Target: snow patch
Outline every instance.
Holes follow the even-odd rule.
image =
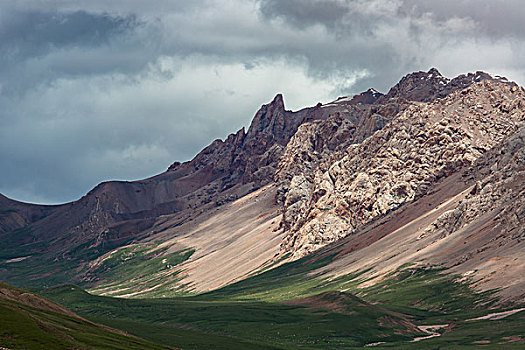
[[[20,257],[14,258],[7,260],[4,261],[4,263],[13,263],[22,261],[27,259],[31,257],[32,256],[26,256],[24,257]]]
[[[350,101],[352,100],[353,96],[345,96],[347,97],[342,97],[336,100],[337,103],[341,102],[345,102]]]

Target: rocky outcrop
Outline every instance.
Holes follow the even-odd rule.
[[[421,71],[409,74],[402,78],[399,83],[392,87],[388,93],[378,99],[377,104],[393,98],[397,98],[420,102],[430,102],[439,98],[443,98],[456,91],[464,89],[473,84],[485,80],[498,81],[504,84],[513,85],[515,83],[509,82],[506,78],[498,77],[493,77],[487,73],[480,71],[474,73],[462,74],[452,80],[443,76],[436,68],[432,68],[427,72]]]
[[[426,232],[431,233],[438,232],[447,235],[464,227],[488,212],[497,211],[496,224],[495,229],[500,233],[493,240],[504,238],[500,244],[504,244],[515,239],[519,243],[525,240],[525,120],[521,114],[521,123],[513,128],[509,136],[495,148],[485,154],[465,175],[474,178],[476,182],[472,189],[463,201],[454,209],[446,212],[427,228]]]
[[[377,218],[427,193],[438,180],[473,164],[482,156],[503,140],[524,119],[525,94],[518,86],[497,80],[483,79],[470,87],[453,93],[443,99],[428,103],[414,104],[393,118],[391,122],[360,143],[354,143],[318,162],[310,176],[298,175],[292,178],[288,191],[284,196],[284,223],[290,230],[282,245],[283,252],[292,252],[297,258],[352,233],[357,229]]]

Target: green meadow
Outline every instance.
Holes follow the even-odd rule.
[[[505,308],[495,308],[494,293],[476,293],[467,285],[456,281],[456,277],[448,275],[441,270],[404,267],[381,282],[368,288],[357,288],[367,277],[367,271],[333,280],[324,279],[311,273],[330,262],[333,257],[327,256],[321,259],[306,258],[277,267],[258,275],[209,293],[168,298],[126,299],[93,295],[76,286],[64,285],[42,290],[42,295],[63,305],[92,321],[120,329],[152,342],[189,349],[353,349],[371,345],[375,348],[432,349],[455,349],[476,348],[482,345],[489,348],[502,349],[523,348],[525,336],[525,311],[500,320],[467,321]],[[416,326],[446,324],[439,336],[412,343],[413,338],[428,336]]]

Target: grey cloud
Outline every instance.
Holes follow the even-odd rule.
[[[525,18],[525,7],[522,0],[489,1],[469,0],[443,0],[439,1],[425,0],[405,0],[400,10],[408,14],[415,13],[420,15],[426,13],[430,14],[439,21],[445,21],[451,17],[464,18],[468,18],[475,22],[478,36],[487,35],[495,39],[503,37],[519,37],[523,38],[525,35],[525,28],[523,25],[523,18]]]
[[[76,199],[98,182],[112,178],[129,179],[147,176],[164,170],[173,160],[187,160],[214,138],[222,137],[249,123],[256,109],[279,92],[287,91],[284,99],[299,107],[374,87],[384,92],[406,73],[435,66],[448,76],[480,69],[504,75],[521,83],[525,82],[525,71],[521,63],[525,58],[525,33],[520,21],[525,15],[521,1],[427,0],[234,0],[156,1],[126,0],[81,2],[70,0],[18,1],[0,5],[0,191],[22,199],[54,202]]]
[[[328,27],[333,28],[343,19],[348,10],[348,6],[339,1],[295,0],[283,1],[275,0],[260,1],[260,10],[262,15],[268,18],[275,17],[279,17],[300,28],[305,28],[313,25],[320,24]]]
[[[108,43],[110,37],[116,34],[120,34],[133,28],[137,25],[136,17],[132,15],[125,17],[113,17],[108,14],[91,14],[84,11],[78,11],[70,13],[29,11],[25,12],[16,11],[2,16],[0,27],[0,36],[2,48],[20,52],[25,55],[28,50],[32,55],[49,51],[52,47],[57,48],[68,46],[99,45],[103,43]]]
[[[199,11],[208,6],[212,6],[215,1],[211,0],[152,0],[148,1],[140,0],[114,0],[110,1],[104,0],[94,0],[83,2],[76,0],[48,0],[44,1],[24,0],[17,0],[11,7],[16,9],[29,10],[46,11],[51,8],[61,11],[67,12],[83,10],[93,13],[109,13],[124,14],[135,13],[150,16],[159,16],[167,13]]]
[[[259,0],[262,17],[270,22],[281,22],[300,31],[313,26],[322,26],[326,31],[325,39],[332,45],[326,50],[316,50],[315,42],[311,50],[307,42],[300,44],[310,63],[310,68],[314,73],[341,72],[350,69],[363,69],[371,73],[352,86],[347,87],[346,92],[356,92],[370,86],[385,90],[406,72],[437,66],[447,74],[455,75],[466,69],[504,69],[496,73],[516,73],[523,56],[519,49],[525,41],[525,33],[521,24],[525,10],[520,1],[495,2],[467,0],[424,1],[406,0],[320,0],[293,1]],[[505,50],[506,46],[512,46],[512,54],[503,65],[490,60],[489,51]],[[464,54],[462,47],[474,47],[478,54],[487,55],[487,59]],[[435,58],[443,58],[443,52],[448,52],[456,61],[454,66],[447,60],[439,63]],[[515,78],[523,78],[522,70]],[[332,65],[332,69],[326,64],[327,60]]]
[[[3,86],[2,93],[23,93],[24,89],[51,82],[57,78],[73,75],[82,75],[120,71],[130,66],[130,62],[120,59],[118,54],[123,46],[134,47],[138,54],[140,49],[136,42],[130,43],[128,39],[140,25],[135,16],[131,15],[124,17],[88,13],[84,11],[63,13],[55,11],[38,12],[32,11],[7,10],[3,12],[0,23],[0,82]],[[141,69],[147,62],[139,55],[133,57],[134,70]]]

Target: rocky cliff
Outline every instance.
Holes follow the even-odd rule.
[[[393,99],[411,100],[402,104],[397,113],[383,115],[379,124],[376,117],[368,123],[373,127],[364,128],[364,141],[354,138],[356,125],[347,119],[335,117],[302,125],[287,146],[277,174],[283,198],[283,225],[289,231],[282,245],[283,251],[291,252],[298,257],[309,253],[329,243],[348,235],[377,218],[428,193],[437,181],[469,166],[499,143],[523,121],[524,94],[521,88],[502,79],[494,79],[484,73],[461,76],[450,81],[433,69],[426,73],[416,73],[403,78],[388,94],[379,98],[374,104],[382,105]]]

